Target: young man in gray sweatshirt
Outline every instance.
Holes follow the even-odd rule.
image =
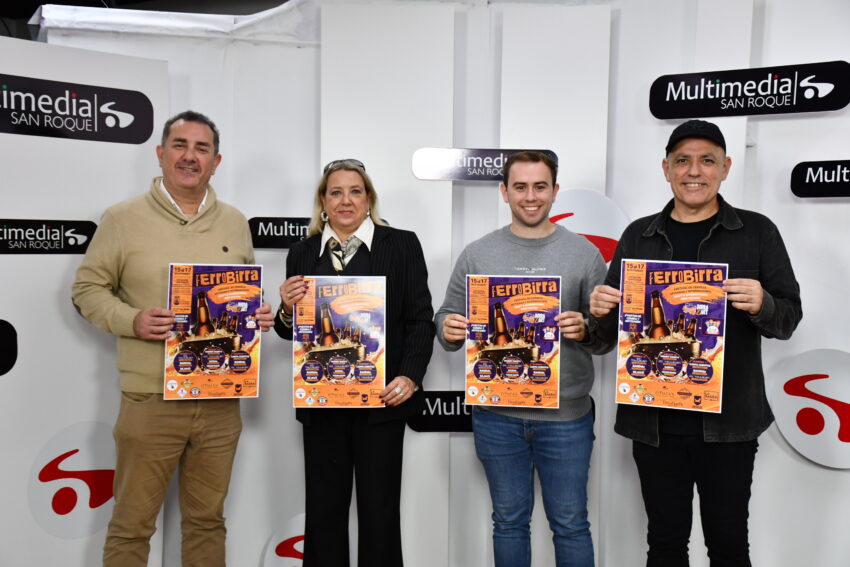
[[[476,452],[486,471],[493,507],[493,542],[496,567],[527,567],[531,565],[530,522],[534,496],[533,475],[537,469],[546,513],[553,535],[557,566],[594,567],[594,555],[587,514],[587,480],[594,436],[592,404],[589,393],[594,377],[591,353],[579,344],[585,337],[590,291],[603,280],[607,269],[597,249],[587,240],[549,221],[549,213],[558,193],[557,166],[545,153],[526,151],[512,155],[505,164],[500,192],[512,211],[512,223],[468,245],[457,260],[442,305],[435,317],[438,341],[446,350],[454,351],[465,345],[468,321],[465,314],[467,274],[536,276],[557,275],[561,277],[561,313],[556,317],[561,335],[560,398],[559,409],[475,406],[472,416]]]

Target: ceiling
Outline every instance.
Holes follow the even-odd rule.
[[[3,2],[0,6],[0,36],[14,37],[22,39],[32,39],[27,23],[40,5],[49,4],[94,7],[108,9],[112,8],[214,14],[247,15],[283,4],[288,0],[70,0],[39,1],[21,0],[10,2]]]

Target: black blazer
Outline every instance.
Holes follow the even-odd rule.
[[[395,407],[350,410],[369,412],[368,421],[374,423],[409,417],[421,411],[424,401],[422,382],[432,354],[435,330],[427,270],[421,246],[415,233],[376,224],[370,251],[370,275],[382,275],[387,277],[386,298],[386,377],[387,383],[399,375],[407,376],[419,386],[419,390],[407,402]],[[313,275],[319,262],[321,235],[314,235],[294,244],[289,250],[286,261],[286,278],[296,275]],[[296,410],[296,418],[306,425],[313,414],[329,410],[300,408]],[[274,330],[284,339],[292,340],[292,328],[284,325],[277,317]]]

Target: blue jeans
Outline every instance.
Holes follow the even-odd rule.
[[[527,567],[531,565],[530,523],[534,502],[533,472],[537,470],[541,485],[544,508],[553,536],[557,567],[594,567],[594,556],[587,511],[587,485],[590,460],[594,438],[592,412],[576,420],[565,422],[530,420],[507,417],[475,407],[472,418],[476,452],[485,469],[493,506],[493,541],[496,567]]]

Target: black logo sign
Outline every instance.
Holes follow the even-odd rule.
[[[428,180],[502,181],[503,167],[510,155],[527,150],[432,148],[421,148],[414,153],[412,160],[412,169],[415,176],[420,179]],[[557,157],[554,152],[547,150],[537,150],[549,156],[557,163]]]
[[[427,391],[425,395],[425,407],[420,415],[408,418],[408,423],[413,430],[419,432],[472,432],[471,413],[471,407],[466,406],[464,402],[464,391]]]
[[[12,369],[16,362],[18,353],[17,340],[17,334],[15,329],[8,321],[0,320],[0,376],[4,375]]]
[[[802,162],[793,167],[791,177],[791,189],[794,195],[804,198],[813,197],[850,197],[850,160],[836,161]]]
[[[650,89],[650,110],[655,117],[661,119],[794,113],[838,110],[850,103],[850,65],[843,60],[817,63],[774,67],[662,76],[655,80]]]
[[[148,140],[153,130],[153,106],[147,96],[140,92],[106,87],[69,83],[26,77],[0,74],[0,133],[41,136],[105,142],[140,144]]]
[[[80,254],[85,252],[96,229],[96,223],[89,221],[0,219],[0,254]]]
[[[305,217],[255,217],[248,220],[254,248],[288,249],[291,245],[307,236],[310,219]]]

